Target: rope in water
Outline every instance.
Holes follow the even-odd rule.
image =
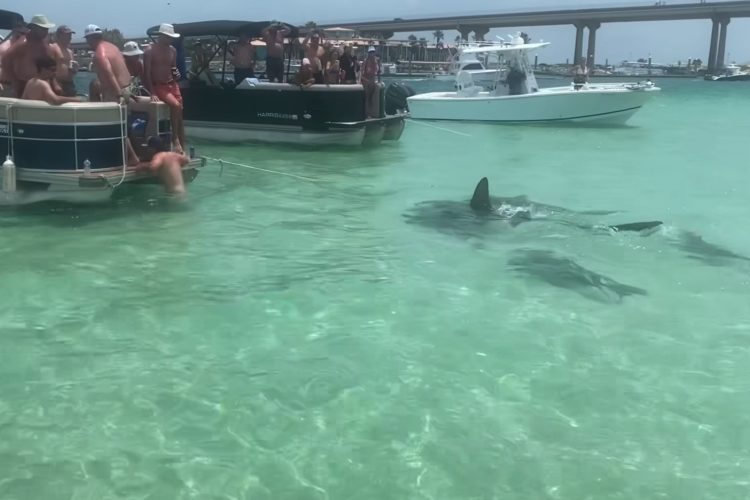
[[[264,172],[274,174],[286,176],[312,182],[318,182],[318,180],[311,178],[294,174],[256,167],[251,165],[233,162],[217,158],[205,157],[208,160],[217,162],[223,167],[224,164],[236,166]]]
[[[450,133],[461,136],[467,137],[471,137],[471,135],[446,128],[415,120],[411,120],[408,122],[421,125],[431,128]]]

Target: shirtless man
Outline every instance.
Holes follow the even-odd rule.
[[[250,38],[246,35],[241,35],[238,42],[234,46],[232,51],[233,53],[232,62],[234,66],[234,80],[235,84],[239,84],[246,78],[254,78],[255,52],[255,48],[252,46]]]
[[[320,45],[321,41],[320,33],[314,31],[307,37],[303,43],[305,55],[310,61],[313,71],[315,82],[317,84],[325,84],[321,59],[325,54],[325,49]]]
[[[21,98],[23,91],[27,81],[37,76],[36,60],[41,57],[47,56],[60,63],[58,52],[51,47],[48,41],[49,29],[55,26],[42,15],[38,15],[33,17],[28,26],[29,30],[25,39],[12,45],[4,55],[2,60],[3,78],[11,82],[15,93],[14,97]],[[53,80],[52,85],[57,94],[62,92],[59,86]]]
[[[24,92],[22,96],[23,99],[43,101],[55,105],[59,105],[70,102],[82,102],[79,98],[74,97],[60,96],[55,93],[52,88],[51,81],[55,76],[58,66],[57,62],[49,56],[42,56],[35,61],[37,69],[37,76],[31,79],[26,83]]]
[[[156,42],[144,54],[144,85],[151,95],[153,101],[164,101],[170,109],[170,115],[173,133],[172,139],[174,150],[182,155],[185,145],[185,136],[182,111],[183,107],[183,102],[178,82],[179,74],[176,67],[176,50],[172,45],[173,40],[181,35],[174,33],[174,27],[170,24],[161,24]]]
[[[282,84],[284,76],[283,54],[284,48],[284,37],[290,32],[286,26],[278,24],[272,24],[263,30],[263,35],[266,46],[266,75],[270,83],[276,81]]]
[[[74,81],[74,77],[77,71],[77,62],[75,61],[73,52],[70,47],[73,32],[69,26],[63,25],[57,28],[56,33],[56,43],[51,45],[52,49],[56,52],[59,62],[57,69],[56,78],[61,87],[63,96],[71,97],[75,97],[77,94]]]
[[[142,81],[144,74],[144,66],[141,57],[144,53],[144,51],[140,49],[137,42],[131,41],[125,43],[122,50],[122,54],[125,60],[126,66],[131,77],[137,81]]]
[[[127,105],[131,97],[131,78],[120,50],[113,44],[104,40],[102,31],[98,26],[91,24],[85,30],[84,36],[89,45],[94,51],[93,68],[97,76],[102,102],[117,102],[123,105]],[[126,141],[128,152],[127,165],[137,165],[140,161],[128,137]]]
[[[361,75],[361,82],[365,91],[365,105],[367,118],[375,118],[379,117],[379,93],[380,87],[378,81],[378,77],[380,73],[380,65],[376,55],[376,50],[374,46],[369,46],[367,56],[363,64]]]
[[[150,162],[146,162],[139,165],[136,170],[140,172],[149,172],[157,174],[162,181],[166,192],[181,198],[185,198],[186,192],[182,171],[182,167],[189,163],[189,158],[183,154],[172,152],[169,151],[169,144],[165,141],[158,137],[151,137],[148,141],[148,147],[154,150],[155,153]]]
[[[25,24],[21,24],[14,27],[10,34],[0,44],[0,63],[5,55],[12,46],[20,42],[24,42],[26,35],[29,31]],[[13,83],[7,71],[3,71],[0,64],[0,97],[16,97],[13,87]]]

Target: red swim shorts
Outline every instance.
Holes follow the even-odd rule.
[[[173,107],[175,103],[182,109],[183,102],[179,86],[176,80],[168,83],[158,83],[154,84],[154,93],[160,100]]]

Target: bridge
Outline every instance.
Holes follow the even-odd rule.
[[[579,61],[583,56],[584,30],[588,30],[587,56],[588,64],[592,67],[595,61],[597,30],[605,23],[686,20],[711,20],[712,26],[709,49],[708,72],[712,73],[724,66],[728,25],[733,17],[750,17],[750,1],[707,2],[702,0],[698,3],[668,5],[661,1],[645,6],[613,7],[488,14],[478,15],[437,17],[417,19],[405,19],[397,18],[393,20],[339,23],[335,26],[345,26],[361,32],[377,33],[388,39],[396,32],[417,31],[428,31],[442,29],[457,30],[466,41],[473,31],[476,40],[482,40],[491,28],[538,26],[573,25],[576,29],[575,44],[573,61]],[[324,29],[335,25],[319,25]]]

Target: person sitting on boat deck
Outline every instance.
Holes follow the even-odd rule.
[[[276,81],[279,83],[283,83],[284,73],[283,55],[284,47],[284,38],[289,33],[289,29],[285,26],[281,24],[271,24],[262,31],[263,38],[266,44],[266,75],[270,83]]]
[[[166,103],[170,110],[170,117],[173,130],[173,148],[179,153],[184,152],[185,142],[185,136],[183,120],[183,101],[179,85],[177,81],[180,75],[176,67],[176,51],[171,42],[181,35],[174,32],[174,27],[170,24],[160,24],[157,41],[150,49],[145,52],[144,61],[144,85],[151,95],[152,100],[156,102],[160,100]]]
[[[51,82],[55,76],[58,66],[57,61],[48,56],[42,56],[35,61],[37,71],[37,75],[26,83],[22,99],[43,101],[53,105],[59,105],[71,102],[82,102],[79,98],[75,97],[61,96],[54,92]]]
[[[313,30],[303,42],[304,51],[312,66],[313,74],[316,84],[323,84],[325,81],[321,59],[325,54],[325,49],[320,45],[321,41],[321,36],[319,32]]]
[[[104,102],[116,102],[125,106],[129,105],[132,97],[131,76],[127,68],[123,55],[115,45],[103,39],[103,32],[97,25],[89,24],[84,31],[84,37],[89,45],[94,51],[94,55],[92,67],[96,74],[99,82],[101,99]],[[128,137],[126,141],[128,153],[127,163],[132,166],[138,164],[140,161]]]
[[[3,56],[2,65],[4,78],[11,82],[15,92],[15,97],[20,98],[23,94],[24,87],[29,80],[37,76],[36,60],[43,56],[48,56],[60,64],[58,52],[51,47],[48,40],[49,29],[55,27],[44,15],[35,15],[28,24],[28,32],[24,40],[12,45]],[[54,79],[51,84],[56,93],[61,94],[62,90]]]
[[[234,66],[234,84],[238,85],[247,78],[254,78],[255,50],[248,35],[244,34],[239,37],[238,42],[234,45],[230,52],[232,53],[232,62]]]
[[[329,57],[326,68],[326,83],[329,85],[333,84],[335,85],[341,83],[341,71],[338,52],[335,48]]]
[[[380,113],[379,92],[379,85],[378,78],[380,74],[380,65],[376,56],[376,50],[374,46],[369,46],[367,56],[363,64],[363,68],[361,74],[361,82],[365,91],[365,106],[367,118],[378,118]]]
[[[167,140],[157,137],[150,137],[147,143],[147,147],[153,151],[152,159],[148,162],[141,163],[136,169],[137,172],[150,172],[159,176],[167,193],[173,195],[180,197],[184,197],[186,193],[182,171],[182,167],[189,163],[189,158],[183,154],[170,151],[170,146]]]
[[[508,95],[520,95],[525,94],[525,84],[527,77],[526,73],[522,70],[517,62],[512,62],[509,72],[506,78],[506,82],[509,88]]]
[[[586,58],[581,57],[578,62],[573,71],[574,75],[573,81],[575,90],[579,90],[588,81],[589,71],[586,62]]]
[[[294,83],[303,87],[308,87],[316,83],[314,75],[313,67],[308,58],[304,58],[300,67],[300,69],[294,78]]]
[[[344,47],[344,52],[340,59],[339,63],[343,74],[342,83],[347,84],[355,84],[357,80],[357,60],[352,54],[352,48],[349,44]]]
[[[13,82],[9,71],[3,69],[2,62],[4,56],[13,45],[25,42],[25,37],[29,30],[26,24],[20,23],[13,27],[11,32],[0,44],[0,97],[17,97],[13,87]]]
[[[62,91],[62,95],[69,97],[75,97],[77,93],[74,80],[75,75],[78,69],[78,65],[70,45],[74,31],[68,26],[62,25],[57,28],[55,37],[56,43],[50,45],[57,53],[57,57],[60,62],[57,68],[56,79],[60,86]]]

